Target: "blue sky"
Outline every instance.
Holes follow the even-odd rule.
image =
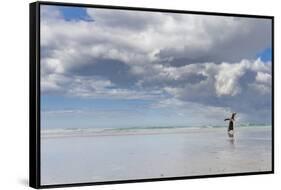
[[[186,126],[188,122],[191,126],[192,121],[195,125],[197,122],[185,117],[179,114],[178,110],[173,108],[158,108],[156,107],[152,108],[149,106],[153,103],[148,100],[121,100],[99,99],[86,99],[52,96],[43,96],[41,102],[44,108],[43,109],[42,127],[45,128],[49,126],[52,128],[58,128],[62,126],[67,126],[71,128],[76,128],[80,126],[88,128],[93,127],[132,127],[155,126]]]
[[[257,52],[257,57],[260,57],[262,61],[268,62],[266,61],[272,61],[272,49],[270,48],[265,48],[265,49],[258,53]]]
[[[186,15],[127,11],[55,6],[41,6],[41,19],[42,28],[41,39],[41,51],[45,53],[41,57],[41,112],[43,128],[124,127],[147,126],[161,126],[224,125],[223,119],[233,111],[237,112],[241,122],[271,123],[271,117],[271,41],[271,21],[264,19],[249,19],[245,18],[237,19],[229,17],[213,17],[201,15],[186,16]],[[246,27],[248,30],[239,30]]]
[[[68,21],[73,20],[77,21],[81,20],[88,21],[95,21],[90,17],[89,17],[86,11],[86,8],[77,7],[65,6],[60,6],[59,9],[64,19]]]

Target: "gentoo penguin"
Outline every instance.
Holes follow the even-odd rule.
[[[230,118],[227,118],[223,121],[228,121],[229,119],[229,124],[228,128],[227,132],[228,130],[228,135],[229,137],[233,137],[234,135],[234,125],[235,117],[236,113],[235,112],[233,113],[232,114]]]

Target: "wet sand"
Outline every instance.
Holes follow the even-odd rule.
[[[94,182],[124,180],[190,176],[237,173],[267,171],[271,171],[271,127],[242,127],[236,129],[234,140],[229,139],[224,128],[202,128],[198,129],[182,128],[167,129],[165,130],[158,129],[150,130],[131,130],[98,132],[94,131],[88,134],[68,132],[68,134],[58,133],[49,135],[43,134],[41,140],[41,185]]]

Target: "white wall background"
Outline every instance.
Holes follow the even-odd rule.
[[[29,28],[28,5],[31,1],[15,0],[1,1],[0,10],[0,115],[0,189],[7,190],[28,189],[28,105],[29,107],[28,96],[29,67],[28,58],[29,48],[28,44],[29,40],[28,33]],[[276,0],[256,1],[248,0],[214,0],[210,1],[204,0],[172,0],[168,1],[160,0],[77,0],[66,1],[67,2],[116,5],[123,6],[132,6],[156,8],[177,9],[203,11],[269,15],[275,16],[275,119],[275,146],[276,174],[272,175],[266,175],[201,179],[157,182],[126,184],[80,187],[70,188],[73,189],[84,189],[111,190],[116,189],[125,190],[134,189],[138,190],[143,189],[219,189],[253,189],[257,190],[262,189],[271,189],[281,185],[281,179],[279,159],[280,159],[280,146],[281,136],[279,132],[279,124],[281,123],[280,110],[278,106],[281,102],[279,98],[281,94],[280,89],[277,85],[281,81],[280,59],[279,52],[280,48],[281,20],[281,15],[280,6]]]

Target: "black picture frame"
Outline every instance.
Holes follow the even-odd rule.
[[[76,186],[84,186],[93,185],[112,184],[129,183],[174,180],[179,180],[199,178],[224,177],[231,176],[253,175],[266,174],[274,174],[274,16],[255,15],[226,13],[210,12],[179,10],[159,9],[153,8],[131,7],[120,6],[98,5],[88,4],[68,3],[52,2],[40,1],[40,2],[29,3],[29,36],[30,42],[29,56],[30,62],[29,69],[30,67],[29,96],[29,124],[30,122],[29,131],[29,183],[30,187],[37,188],[71,187]],[[141,11],[156,12],[191,14],[210,15],[252,18],[263,18],[271,20],[272,32],[272,80],[272,132],[271,136],[272,142],[272,167],[271,171],[240,173],[221,174],[211,175],[190,176],[180,177],[155,178],[151,179],[124,180],[116,181],[109,181],[85,183],[80,183],[52,185],[41,185],[40,180],[41,176],[40,175],[40,5],[48,5],[71,6],[93,8],[104,8],[108,9],[129,10]]]

